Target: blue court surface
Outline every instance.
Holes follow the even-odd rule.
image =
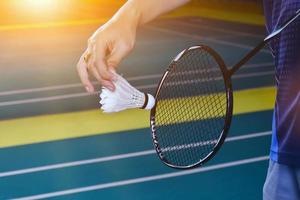
[[[9,145],[0,148],[0,199],[38,199],[42,198],[57,199],[116,199],[145,200],[164,199],[173,200],[192,199],[215,200],[261,200],[263,185],[267,170],[270,141],[272,113],[271,106],[250,112],[237,113],[234,117],[227,141],[215,158],[200,168],[182,171],[169,168],[160,162],[154,151],[151,140],[150,129],[146,127],[122,130],[117,119],[114,123],[120,128],[114,132],[71,137],[50,141],[35,142],[31,144]],[[88,24],[84,25],[16,31],[12,30],[0,32],[1,44],[0,66],[1,70],[0,99],[0,122],[8,121],[14,124],[14,120],[30,118],[34,120],[44,116],[93,110],[99,108],[97,95],[87,95],[80,85],[75,66],[80,55],[84,49],[88,37],[98,26]],[[119,68],[119,72],[141,90],[153,93],[162,73],[176,54],[187,47],[199,44],[206,44],[217,50],[222,56],[228,66],[235,64],[242,56],[264,38],[265,27],[194,17],[160,19],[143,27],[139,30],[136,48]],[[236,92],[251,89],[272,88],[274,84],[274,68],[271,56],[267,48],[262,51],[233,77],[233,85]],[[0,130],[3,139],[11,133],[3,131],[0,123]],[[39,134],[52,134],[44,128]],[[31,133],[20,131],[25,139]],[[129,116],[137,122],[142,119]],[[257,97],[256,101],[264,101]]]

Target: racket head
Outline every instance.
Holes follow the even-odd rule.
[[[150,124],[152,135],[153,144],[159,158],[169,167],[180,169],[190,169],[202,165],[213,157],[218,151],[224,142],[231,124],[233,105],[232,85],[231,80],[230,73],[223,60],[216,51],[209,47],[204,45],[194,46],[184,50],[175,57],[162,77],[156,91],[155,97],[156,101],[155,105],[151,111],[150,118]],[[210,115],[209,110],[202,106],[206,103],[200,102],[207,100],[215,100],[209,98],[209,93],[205,95],[205,91],[209,92],[211,85],[207,82],[218,81],[220,86],[217,89],[223,90],[220,100],[223,111],[215,114],[222,114],[221,119],[218,115],[218,136],[209,140],[205,139],[206,131],[202,128],[206,126],[212,130],[215,122],[209,123],[210,119],[206,115]],[[198,77],[197,72],[201,73],[199,78],[214,74],[210,72],[207,65],[213,65],[213,70],[219,76],[209,78],[203,81],[200,80],[200,85],[193,84],[193,78]],[[193,104],[197,104],[194,112],[190,112],[190,116],[186,116],[188,113],[186,108],[192,109]],[[202,148],[204,143],[212,140],[214,144],[209,144],[209,147]],[[199,59],[204,57],[206,59],[204,63]],[[195,110],[200,108],[199,113]],[[192,99],[195,94],[196,98]],[[215,101],[219,101],[217,97]]]

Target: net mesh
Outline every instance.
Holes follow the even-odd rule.
[[[226,90],[221,70],[215,59],[205,50],[201,48],[190,50],[173,65],[161,88],[160,93],[157,97],[157,102],[155,118],[156,130],[156,137],[165,160],[170,164],[177,166],[189,166],[198,163],[209,155],[214,149],[221,135],[225,122],[227,100],[226,99]]]

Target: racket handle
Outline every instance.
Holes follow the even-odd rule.
[[[155,103],[155,99],[151,94],[145,93],[144,92],[145,97],[144,104],[141,108],[141,109],[150,110],[154,107]]]

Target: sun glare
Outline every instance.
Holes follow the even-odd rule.
[[[35,9],[41,9],[50,8],[54,6],[54,1],[52,0],[24,0],[24,3],[29,7],[31,7]]]
[[[43,14],[50,13],[57,11],[58,8],[59,10],[59,6],[57,5],[62,5],[63,0],[59,1],[60,0],[12,0],[14,7],[20,12],[26,13],[30,14],[30,13],[34,14],[35,13],[39,13]]]

